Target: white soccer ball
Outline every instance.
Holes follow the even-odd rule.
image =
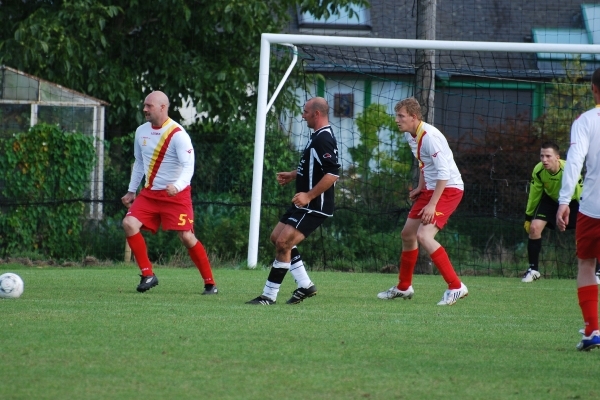
[[[20,276],[16,274],[12,273],[5,273],[0,276],[0,298],[17,298],[21,296],[23,292],[24,288],[24,283]]]

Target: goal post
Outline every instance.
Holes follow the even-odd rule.
[[[253,268],[258,264],[259,236],[260,229],[263,171],[265,148],[265,134],[269,109],[295,63],[293,62],[270,102],[268,92],[269,84],[271,49],[271,45],[302,46],[318,46],[325,49],[329,48],[384,49],[407,51],[428,50],[451,52],[463,52],[557,54],[561,53],[572,54],[600,55],[600,46],[579,44],[522,43],[424,40],[396,39],[380,39],[374,38],[304,35],[278,34],[263,33],[261,39],[259,77],[257,92],[257,106],[254,153],[248,251],[247,261],[248,267]],[[360,61],[368,61],[368,57],[360,57]],[[393,65],[394,61],[384,60],[382,61]],[[337,54],[343,55],[343,50]]]

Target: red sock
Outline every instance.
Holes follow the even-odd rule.
[[[215,283],[212,275],[212,271],[210,265],[206,252],[203,246],[199,240],[193,247],[188,249],[189,254],[192,260],[198,269],[200,273],[204,280],[204,284],[214,285]]]
[[[397,286],[398,289],[404,291],[408,289],[412,284],[412,279],[414,270],[417,260],[419,252],[418,248],[413,250],[403,251],[401,254],[399,270],[399,283]]]
[[[598,330],[598,285],[582,286],[578,288],[578,295],[579,305],[581,309],[585,325],[585,336],[590,336],[593,331]]]
[[[430,256],[434,264],[440,272],[442,276],[448,285],[448,289],[460,289],[461,285],[461,281],[458,277],[454,269],[444,248],[441,245],[437,250],[433,252]]]
[[[127,242],[129,245],[137,263],[140,270],[141,270],[142,276],[151,276],[154,274],[152,269],[152,265],[148,257],[146,243],[140,231],[138,233],[129,237],[126,237]]]

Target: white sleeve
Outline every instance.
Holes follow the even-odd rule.
[[[431,159],[436,171],[437,171],[437,176],[436,180],[449,180],[451,176],[450,172],[450,168],[448,158],[449,155],[446,149],[449,146],[445,146],[440,137],[433,135],[432,134],[427,142],[428,152],[431,156]]]
[[[173,185],[180,191],[190,185],[194,171],[195,157],[193,147],[189,135],[185,132],[177,132],[173,139],[178,159],[181,164],[181,171],[180,175]]]
[[[135,193],[137,190],[145,174],[144,170],[143,161],[140,144],[139,145],[137,130],[134,139],[134,155],[135,161],[133,166],[130,180],[128,188],[128,192]]]
[[[559,204],[569,204],[575,189],[576,185],[580,179],[582,167],[590,145],[588,134],[589,130],[583,119],[578,119],[573,124],[571,130],[571,143],[569,148],[562,178],[561,189],[559,193]]]

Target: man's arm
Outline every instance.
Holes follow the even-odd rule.
[[[176,155],[181,166],[181,171],[179,177],[172,177],[176,179],[171,185],[167,185],[167,191],[171,196],[176,194],[190,185],[192,177],[194,173],[195,159],[194,151],[191,139],[185,130],[175,133],[175,134],[171,142],[175,147]]]
[[[293,197],[292,201],[296,206],[300,207],[304,207],[308,205],[313,199],[319,196],[332,186],[337,180],[339,177],[331,174],[327,174],[308,192],[299,192]]]
[[[292,170],[294,171],[286,172],[280,172],[276,175],[278,183],[282,186],[286,185],[287,184],[296,179],[297,175],[297,170]]]
[[[564,231],[569,221],[570,215],[570,211],[569,204],[578,181],[579,181],[582,167],[589,148],[589,140],[587,128],[581,124],[579,119],[572,124],[571,135],[571,145],[568,152],[567,160],[564,167],[561,185],[561,189],[559,193],[559,207],[556,217],[556,223],[560,231]]]
[[[143,162],[143,158],[140,146],[137,139],[137,131],[134,137],[134,163],[131,174],[130,181],[127,191],[135,194],[145,174]]]
[[[423,171],[419,170],[419,180],[417,188],[416,188],[409,192],[409,199],[414,202],[418,197],[425,186],[425,183]]]
[[[526,221],[532,221],[535,210],[539,203],[541,199],[544,188],[542,183],[538,176],[538,172],[540,171],[540,167],[543,168],[543,165],[537,164],[532,173],[531,179],[529,187],[529,191],[528,200],[526,208]]]

